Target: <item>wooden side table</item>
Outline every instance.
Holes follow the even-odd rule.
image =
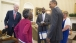
[[[2,31],[0,29],[0,43],[6,42],[9,41],[13,41],[14,43],[18,43],[18,40],[16,38],[9,36],[5,34],[2,34]]]
[[[9,41],[7,42],[12,41],[10,42],[18,43],[18,40],[17,39],[13,37],[9,37],[9,38],[2,39],[1,37],[0,42],[1,43],[6,42]]]

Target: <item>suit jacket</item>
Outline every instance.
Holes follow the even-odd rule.
[[[11,11],[8,11],[4,20],[4,24],[7,25],[8,25],[8,30],[11,30],[13,26],[14,27],[15,27],[21,19],[21,14],[18,12],[17,12],[15,20],[14,17],[13,10],[9,10]]]
[[[32,30],[31,21],[28,19],[22,19],[16,26],[14,29],[16,36],[17,39],[19,39],[24,42],[29,43],[29,42],[32,43]]]
[[[51,22],[50,21],[50,15],[46,14],[45,13],[45,18],[44,22],[47,24],[45,26],[41,26],[41,21],[43,21],[42,17],[42,14],[39,14],[37,18],[36,22],[38,25],[38,32],[45,31],[47,31],[48,27]]]
[[[51,21],[51,25],[49,30],[48,31],[47,38],[49,38],[54,41],[57,40],[62,40],[63,36],[62,38],[63,34],[62,36],[62,27],[63,15],[61,10],[57,7],[52,9]]]

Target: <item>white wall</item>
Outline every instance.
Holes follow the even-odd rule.
[[[44,7],[47,9],[45,10],[50,10],[49,5],[50,0],[20,0],[20,11],[22,14],[23,8],[25,3],[30,2],[32,5],[33,3],[34,9],[34,21],[36,21],[37,16],[35,16],[36,12],[35,14],[35,8],[37,7],[41,8]],[[68,11],[70,13],[74,13],[74,6],[76,2],[76,0],[57,0],[58,4],[58,6],[61,10],[66,11]]]
[[[20,2],[20,0],[3,0],[1,1],[6,1],[7,2],[19,4]]]
[[[0,17],[1,17],[1,7],[0,7]],[[0,6],[1,6],[1,0],[0,0]],[[1,24],[1,18],[0,18],[0,24]],[[1,25],[0,25],[1,26]],[[0,27],[1,28],[1,27]]]
[[[69,12],[70,13],[74,13],[74,6],[76,2],[76,0],[57,0],[58,4],[59,7],[63,10],[65,10]]]

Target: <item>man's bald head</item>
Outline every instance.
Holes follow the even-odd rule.
[[[44,6],[42,9],[43,10],[45,10]]]
[[[45,13],[45,8],[43,6],[42,11],[42,13]]]
[[[14,4],[14,11],[17,12],[19,8],[19,5],[18,4]]]

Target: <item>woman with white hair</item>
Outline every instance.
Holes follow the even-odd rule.
[[[63,13],[63,19],[62,28],[63,36],[63,40],[61,40],[61,43],[67,43],[69,32],[70,24],[71,24],[69,16],[68,18],[68,13],[69,12],[65,11]]]

